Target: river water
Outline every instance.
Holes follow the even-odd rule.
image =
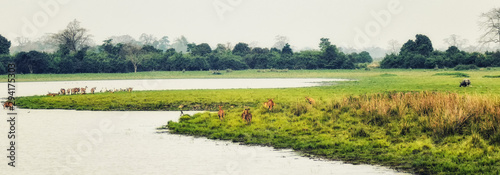
[[[33,174],[83,174],[168,174],[191,175],[204,174],[225,175],[284,174],[288,175],[321,174],[404,174],[384,167],[369,165],[356,165],[346,164],[340,161],[327,161],[302,157],[292,150],[277,150],[270,147],[240,145],[229,141],[211,140],[205,138],[171,134],[167,132],[159,132],[156,128],[165,124],[170,120],[177,122],[180,112],[174,111],[94,111],[17,109],[16,122],[16,168],[7,167],[9,142],[7,137],[10,125],[5,121],[9,118],[5,109],[2,115],[3,120],[0,125],[0,145],[2,158],[0,160],[0,174],[10,175]],[[139,85],[125,83],[131,80],[119,80],[109,84],[101,84],[109,81],[96,84],[103,86],[134,86],[135,89],[146,90],[152,87],[161,87],[172,83],[158,84],[149,82],[145,85],[138,80]],[[33,82],[24,95],[32,94],[38,87],[55,88],[59,85],[82,85],[75,82]],[[316,85],[317,79],[312,80],[308,79],[302,83],[310,85]],[[20,89],[24,88],[29,84],[17,83]],[[254,82],[247,85],[257,88],[258,83]],[[184,112],[193,115],[194,111]],[[83,82],[90,85],[93,81]],[[245,87],[230,87],[234,88],[247,88]],[[140,89],[141,85],[146,88]]]
[[[68,89],[78,87],[87,87],[87,93],[90,93],[90,88],[95,87],[97,92],[113,89],[123,89],[131,87],[135,90],[178,90],[201,89],[233,89],[250,88],[254,89],[259,88],[290,88],[301,87],[318,86],[322,82],[351,81],[347,79],[306,78],[277,78],[269,79],[265,79],[155,79],[133,80],[107,80],[85,81],[61,81],[39,82],[20,82],[16,83],[16,96],[46,95],[48,92],[55,93],[59,92],[61,88]],[[7,83],[0,83],[0,92],[7,92]]]

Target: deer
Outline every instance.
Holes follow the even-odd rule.
[[[219,107],[218,116],[221,121],[223,120],[225,116],[225,112],[222,110],[222,106],[219,105]]]
[[[275,106],[275,104],[273,100],[274,99],[268,99],[268,101],[266,102],[264,102],[264,106],[269,109],[270,112],[274,106]]]
[[[308,103],[312,105],[316,104],[315,103],[315,100],[313,98],[306,96],[305,98]]]
[[[3,106],[5,110],[7,108],[8,109],[12,109],[13,107],[13,103],[9,101],[5,101],[7,102],[4,102]]]

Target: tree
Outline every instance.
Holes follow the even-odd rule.
[[[157,47],[158,49],[166,51],[170,46],[170,41],[168,37],[169,36],[163,36],[158,42],[158,47]]]
[[[373,60],[369,53],[367,51],[364,51],[360,52],[356,61],[356,62],[361,63],[369,63],[373,62]]]
[[[191,49],[191,53],[192,55],[205,56],[211,53],[212,51],[210,46],[206,43],[202,43],[200,44],[195,46]]]
[[[420,54],[424,56],[429,56],[433,50],[433,48],[431,40],[426,36],[421,34],[417,34],[416,37],[415,44],[416,42],[416,51]]]
[[[289,44],[287,43],[286,43],[281,52],[282,55],[285,56],[292,56],[293,54],[293,53],[292,49],[291,49]]]
[[[480,16],[480,23],[479,23],[482,30],[484,30],[484,34],[480,37],[480,41],[482,44],[495,43],[500,43],[500,8],[494,8],[489,11],[490,12],[484,13]]]
[[[275,41],[276,39],[275,45],[274,43],[273,48],[278,48],[276,49],[282,50],[285,45],[288,44],[289,40],[288,37],[279,35],[278,35],[276,36],[275,37]]]
[[[321,37],[319,46],[322,51],[323,51],[332,44],[331,43],[329,40],[329,38],[322,38]]]
[[[153,45],[153,43],[157,40],[155,36],[154,38],[154,35],[150,34],[142,33],[139,39],[139,41],[140,41],[142,45]]]
[[[401,48],[401,44],[396,40],[391,40],[389,41],[388,42],[388,46],[389,44],[388,50],[389,48],[390,53],[394,54],[398,53]]]
[[[134,68],[134,74],[135,72],[136,74],[138,65],[141,65],[143,60],[144,60],[143,53],[143,51],[141,47],[137,45],[131,44],[125,44],[122,48],[121,53],[125,58],[131,62]]]
[[[248,44],[240,42],[241,43],[236,44],[232,52],[234,55],[238,55],[242,57],[248,54],[249,52],[250,54],[250,47],[248,47]]]
[[[3,54],[9,54],[10,51],[9,50],[11,46],[11,42],[6,39],[6,38],[1,35],[0,36],[0,55]]]
[[[114,44],[123,43],[123,44],[130,43],[135,43],[137,42],[132,36],[128,35],[123,35],[119,36],[113,36],[108,38],[108,39],[112,39],[112,43]]]
[[[17,66],[17,71],[18,71],[22,73],[45,73],[48,67],[49,61],[49,57],[46,53],[42,53],[37,51],[32,51],[28,52],[22,52],[18,53],[15,57],[15,61]]]
[[[179,38],[175,39],[174,43],[172,44],[172,48],[173,48],[178,52],[187,52],[187,46],[189,42],[188,41],[186,38],[187,37],[182,36]]]
[[[89,34],[87,29],[83,28],[80,26],[80,22],[75,19],[75,20],[69,23],[66,29],[63,30],[56,34],[52,34],[52,39],[61,47],[65,47],[71,51],[75,52],[88,45],[91,43],[91,39],[92,35]]]
[[[450,35],[450,37],[444,39],[444,42],[450,46],[456,46],[458,48],[463,48],[461,47],[467,43],[467,39],[461,39],[461,37],[455,34],[451,34],[453,35]]]

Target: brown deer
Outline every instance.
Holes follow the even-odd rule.
[[[87,86],[84,87],[86,88],[81,88],[81,94],[86,94],[86,92]]]
[[[63,88],[60,89],[60,94],[65,95],[66,95],[66,90]]]
[[[92,87],[94,88],[91,88],[91,94],[94,94],[96,89],[96,87]]]
[[[53,97],[57,95],[59,95],[59,93],[52,93],[48,92],[47,96],[52,96]]]
[[[219,105],[219,107],[218,116],[220,120],[223,120],[225,116],[225,112],[222,110],[222,106]]]
[[[264,102],[264,106],[270,110],[268,111],[271,111],[275,105],[274,101],[272,100],[274,99],[268,99],[268,101],[266,102]]]
[[[252,118],[252,114],[249,112],[250,108],[246,108],[244,114],[245,112],[245,117],[244,118],[248,125],[249,123],[250,125]]]
[[[315,103],[315,100],[313,98],[306,96],[305,98],[308,103],[312,105],[316,104]]]
[[[129,92],[132,92],[133,88],[131,87],[127,88],[128,93]]]
[[[4,102],[3,106],[4,108],[5,110],[5,108],[10,109],[14,108],[13,107],[13,103],[9,101],[5,101],[7,102]]]

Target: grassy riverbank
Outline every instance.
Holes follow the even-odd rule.
[[[219,75],[212,75],[207,72],[159,72],[158,76],[151,72],[143,73],[144,77],[155,78],[196,78],[284,78],[288,77],[341,78],[350,78],[358,81],[341,82],[331,85],[318,87],[283,89],[188,90],[163,91],[142,91],[63,96],[50,97],[46,96],[23,97],[18,99],[18,106],[23,108],[44,109],[117,110],[179,110],[179,105],[184,110],[216,110],[219,104],[227,111],[227,118],[221,122],[215,113],[206,113],[182,117],[179,122],[168,122],[168,129],[175,133],[204,136],[215,139],[225,139],[252,144],[270,145],[279,148],[291,148],[310,154],[357,163],[382,164],[421,174],[494,174],[500,172],[500,137],[498,133],[500,124],[500,80],[488,77],[500,75],[498,70],[453,71],[417,70],[371,70],[371,71],[359,70],[300,70],[285,72],[258,72],[254,70],[236,71]],[[245,106],[250,107],[253,115],[252,124],[248,125],[241,120],[241,112]],[[269,112],[261,105],[269,98],[273,98],[277,105],[273,111]],[[126,80],[127,75],[113,75],[91,74],[89,79],[120,79],[112,76],[123,76]],[[472,80],[472,87],[459,88],[459,83],[465,76]],[[304,96],[310,96],[316,100],[315,106],[306,103]],[[51,80],[65,80],[70,77],[61,76],[49,78]]]

